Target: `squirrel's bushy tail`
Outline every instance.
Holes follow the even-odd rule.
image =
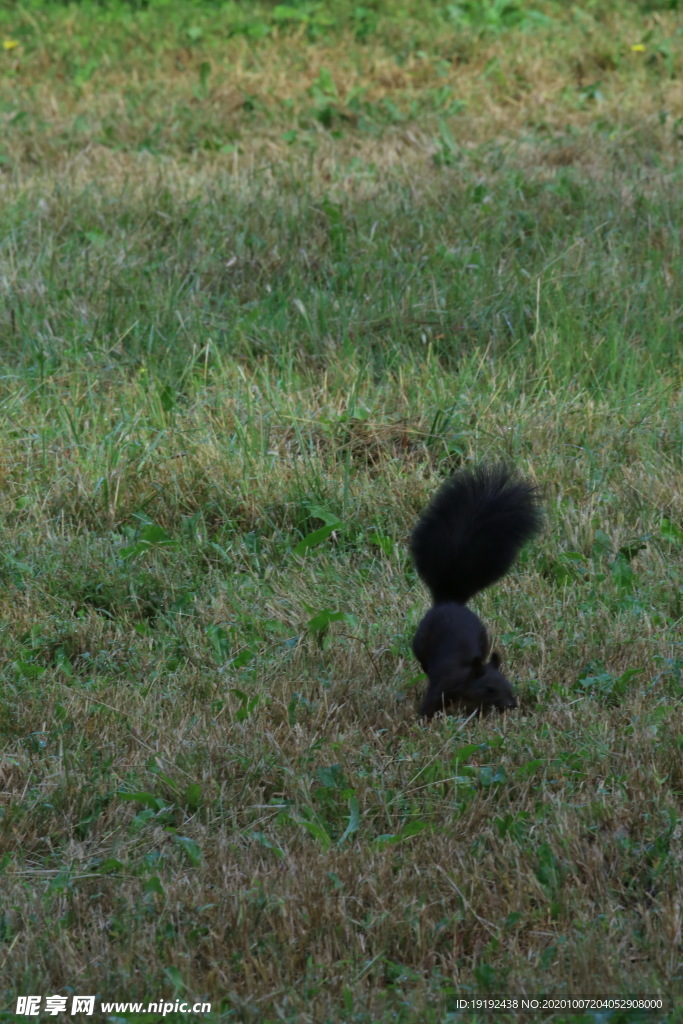
[[[418,574],[430,590],[435,604],[447,602],[467,603],[474,595],[498,580],[508,571],[522,545],[541,529],[541,516],[534,486],[520,479],[504,464],[464,469],[457,473],[443,485],[422,515],[412,534],[411,551]]]

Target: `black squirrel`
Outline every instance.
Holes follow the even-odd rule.
[[[518,478],[510,468],[502,464],[469,468],[458,472],[445,482],[421,516],[412,534],[410,548],[417,572],[430,591],[434,604],[421,621],[413,641],[414,654],[428,677],[428,686],[419,714],[429,718],[452,702],[461,702],[470,710],[493,706],[501,710],[518,707],[511,684],[500,670],[500,657],[495,651],[489,655],[490,643],[486,629],[479,617],[465,606],[472,597],[504,576],[510,568],[523,544],[541,530],[541,514],[535,486]]]

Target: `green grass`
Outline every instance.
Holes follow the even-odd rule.
[[[683,987],[681,797],[683,791],[681,331],[683,327],[680,12],[676,3],[309,5],[169,4],[5,4],[0,71],[2,225],[0,229],[0,1019],[13,1019],[18,994],[96,994],[104,1000],[211,1001],[213,1021],[492,1022],[498,1015],[457,1014],[458,997],[663,996],[667,1011],[647,1020],[679,1020]],[[429,601],[408,560],[408,535],[440,480],[461,463],[502,457],[540,484],[548,526],[508,578],[476,600],[521,698],[518,712],[471,722],[455,715],[423,726],[415,713],[424,684],[409,644]],[[515,1017],[572,1024],[621,1024],[645,1018],[628,1012],[548,1012]]]

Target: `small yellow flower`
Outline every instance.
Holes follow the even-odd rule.
[[[4,50],[9,50],[13,49],[19,45],[19,41],[11,39],[4,39],[2,44]]]
[[[635,44],[631,46],[631,50],[634,52],[643,52],[647,49],[646,48],[644,44]]]

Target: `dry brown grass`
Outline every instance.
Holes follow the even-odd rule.
[[[114,57],[101,56],[91,79],[74,81],[88,54],[78,14],[16,13],[15,34],[34,17],[42,43],[5,52],[4,223],[1,241],[0,543],[0,1016],[28,992],[96,992],[104,999],[208,998],[221,1021],[443,1022],[460,996],[662,994],[671,1006],[682,990],[681,568],[680,175],[681,70],[676,12],[643,15],[635,6],[570,7],[562,30],[482,35],[400,22],[360,45],[344,32],[312,42],[304,33],[179,45],[172,25],[153,42],[133,27]],[[541,485],[548,528],[507,579],[477,600],[521,696],[519,713],[482,719],[416,720],[422,685],[409,642],[428,601],[407,561],[407,536],[440,479],[462,461],[503,457]],[[322,512],[341,524],[303,559],[292,549],[323,522]],[[338,90],[325,128],[313,86],[327,69]],[[149,520],[170,540],[131,554]],[[534,1017],[597,1024],[595,1015]],[[445,111],[444,85],[465,108]],[[325,628],[314,624],[322,612],[344,613]]]
[[[91,78],[77,83],[72,72],[90,56],[79,37],[69,39],[69,24],[63,25],[57,45],[7,53],[2,87],[13,127],[3,142],[13,165],[31,174],[45,164],[63,173],[65,166],[100,158],[119,166],[140,151],[183,163],[228,165],[287,159],[293,148],[281,142],[283,130],[296,130],[312,149],[325,151],[329,133],[317,119],[316,84],[329,73],[336,94],[328,97],[337,137],[330,151],[336,161],[379,161],[386,167],[438,149],[439,123],[445,117],[459,148],[529,137],[534,159],[556,166],[592,162],[595,146],[592,135],[597,122],[601,134],[627,152],[633,134],[649,130],[655,151],[676,149],[682,105],[680,54],[670,40],[677,38],[678,20],[674,11],[645,16],[625,6],[569,18],[549,30],[516,34],[513,47],[507,34],[477,42],[455,30],[442,30],[416,51],[410,40],[369,40],[361,48],[346,34],[329,41],[308,42],[305,35],[272,36],[255,47],[242,36],[183,50],[155,39],[148,59],[141,58],[135,34],[129,36],[128,55],[101,56]],[[211,70],[205,87],[199,88],[200,67],[208,61]],[[388,99],[397,113],[389,126],[382,103]],[[233,144],[239,154],[216,152],[223,144]],[[452,100],[464,105],[458,114],[447,113]],[[632,48],[647,39],[642,53]]]
[[[533,996],[541,990],[575,994],[661,990],[680,968],[681,904],[679,797],[683,780],[674,636],[656,609],[674,598],[666,548],[653,542],[637,557],[637,578],[650,581],[651,606],[629,611],[609,575],[566,584],[559,591],[550,568],[561,550],[591,551],[597,523],[616,547],[657,531],[661,512],[680,519],[680,490],[671,489],[676,467],[654,447],[676,409],[674,394],[637,424],[570,388],[540,404],[519,393],[514,376],[490,375],[480,386],[497,401],[478,407],[487,427],[486,449],[498,451],[512,424],[526,451],[518,466],[538,473],[552,526],[523,569],[478,603],[486,620],[517,639],[505,655],[520,683],[521,713],[477,721],[417,723],[406,622],[415,622],[427,601],[403,573],[405,535],[436,481],[423,478],[424,449],[397,459],[377,428],[365,427],[383,466],[356,457],[358,437],[350,442],[355,527],[366,532],[377,515],[397,524],[397,555],[367,563],[342,544],[305,561],[263,553],[260,572],[235,539],[230,572],[203,546],[199,576],[179,551],[149,557],[147,569],[171,599],[184,585],[199,586],[194,611],[169,628],[123,590],[105,619],[77,589],[110,573],[116,539],[88,539],[98,520],[87,501],[97,477],[96,439],[47,466],[53,490],[42,495],[37,520],[79,524],[44,537],[32,559],[42,569],[30,590],[12,591],[2,614],[8,636],[22,638],[46,670],[28,701],[17,678],[2,705],[7,744],[3,762],[3,844],[22,855],[5,867],[3,901],[15,939],[4,955],[8,974],[47,991],[67,983],[124,998],[155,998],[168,967],[177,967],[193,997],[220,1001],[238,1018],[337,1019],[347,988],[358,1013],[380,1020],[397,998],[408,1001],[413,1019],[445,1010],[450,995],[471,992],[473,972],[485,964],[497,989]],[[287,530],[292,513],[281,499],[295,486],[296,456],[287,447],[287,395],[280,396],[285,455],[255,455],[246,481],[223,448],[257,379],[241,372],[212,397],[205,391],[138,469],[130,463],[119,476],[113,522],[144,501],[146,476],[157,498],[147,512],[177,535],[183,518],[218,496],[243,531]],[[249,620],[255,623],[254,659],[245,670],[215,664],[205,628],[221,621],[237,639]],[[577,671],[597,655],[613,678],[636,665],[642,672],[615,706],[576,688]],[[357,628],[334,627],[322,650],[303,630],[307,607],[342,608],[359,619]],[[367,383],[357,396],[379,404],[377,422],[387,427],[411,401],[388,379],[379,393]],[[574,423],[585,450],[601,451],[600,476],[587,490],[587,465],[563,454]],[[298,392],[297,401],[313,410],[335,407],[340,378]],[[306,473],[332,479],[343,453],[323,444]],[[152,792],[160,803],[145,822],[120,791]],[[359,801],[359,830],[337,848],[348,818],[348,791]],[[330,850],[299,823],[314,812],[330,833]],[[398,834],[408,821],[424,829],[396,846],[377,837]],[[25,492],[30,458],[15,466],[16,494]],[[343,781],[326,789],[318,772],[337,764]],[[427,426],[413,410],[404,430],[415,439]],[[199,863],[189,861],[178,835],[197,843]],[[81,617],[59,632],[66,600]],[[130,566],[131,587],[144,590],[143,567]],[[41,410],[26,406],[22,415],[39,431]],[[181,655],[172,671],[165,667],[170,639]],[[260,701],[243,721],[244,691]],[[190,784],[200,787],[197,808],[187,802]],[[271,637],[258,633],[268,621],[278,625]],[[56,918],[65,940],[51,941]],[[136,620],[153,628],[130,632]]]

